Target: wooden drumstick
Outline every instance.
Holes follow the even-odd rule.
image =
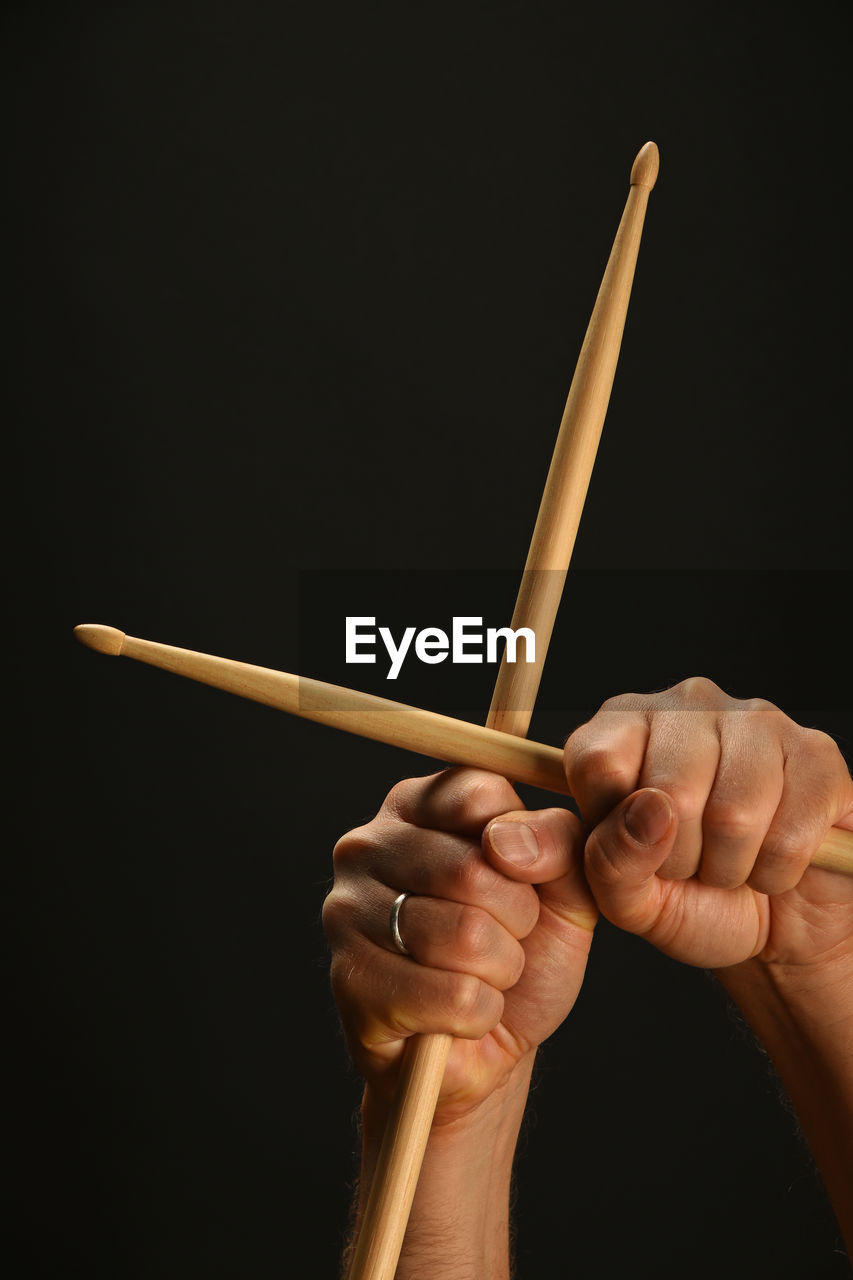
[[[113,627],[86,623],[73,629],[78,641],[101,653],[132,658],[222,690],[319,723],[449,763],[486,769],[511,779],[568,796],[569,792],[559,748],[523,739],[457,719],[342,687],[219,657],[128,636]],[[853,875],[853,832],[833,828],[812,861],[813,865]]]
[[[630,189],[575,370],[540,505],[511,626],[532,628],[536,637],[536,665],[501,664],[487,721],[488,725],[523,737],[527,731],[595,460],[615,374],[629,301],[648,198],[658,176],[659,156],[657,145],[648,141],[638,154],[630,172]]]
[[[522,738],[526,736],[602,430],[616,368],[649,194],[658,175],[659,159],[657,146],[651,141],[640,150],[632,167],[629,193],[573,377],[539,511],[511,626],[531,628],[536,638],[534,663],[517,664],[502,660],[486,724]],[[348,1280],[390,1280],[394,1275],[452,1041],[449,1035],[413,1036],[406,1047],[404,1062],[351,1262]]]
[[[297,716],[450,763],[484,768],[515,780],[568,795],[560,749],[523,740],[498,731],[333,684],[125,635],[121,630],[98,624],[81,624],[74,629],[75,637],[88,647],[105,654],[128,657]]]

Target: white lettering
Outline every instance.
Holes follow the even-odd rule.
[[[427,628],[420,631],[416,637],[415,646],[416,656],[423,662],[430,664],[436,664],[444,661],[447,656],[449,645],[447,633],[437,628]]]
[[[502,637],[506,642],[506,659],[508,663],[516,663],[517,638],[523,637],[525,641],[525,660],[528,664],[535,662],[535,635],[532,629],[524,627],[514,630],[508,627],[496,629],[490,627],[487,631],[487,662],[494,663],[498,661],[497,650],[497,640]]]
[[[346,631],[345,660],[347,664],[356,663],[376,663],[375,654],[358,653],[358,644],[375,644],[375,634],[359,634],[359,625],[375,625],[376,617],[346,617]]]
[[[379,631],[392,662],[387,678],[392,680],[397,678],[415,632],[415,627],[411,626],[406,629],[399,647],[395,647],[394,641],[389,628],[380,627]]]
[[[482,617],[454,617],[452,621],[453,647],[453,663],[469,663],[479,664],[483,662],[482,654],[470,654],[465,652],[465,644],[482,644],[482,634],[474,635],[466,633],[466,624],[482,625]]]
[[[378,631],[390,661],[386,679],[397,680],[414,639],[414,651],[419,661],[432,665],[445,661],[450,651],[453,664],[481,664],[484,660],[482,652],[483,634],[481,617],[460,616],[452,618],[452,644],[447,632],[439,628],[428,627],[416,632],[414,625],[406,628],[398,645],[388,627],[380,627]],[[365,663],[376,664],[376,653],[363,651],[375,647],[378,638],[375,629],[376,617],[354,616],[346,618],[345,635],[345,660],[347,664]],[[516,663],[518,640],[523,637],[525,643],[525,661],[529,664],[535,662],[535,634],[531,628],[522,627],[515,630],[508,628],[487,628],[485,638],[486,653],[485,662],[499,663],[498,646],[500,641],[505,642],[507,663]],[[481,652],[471,652],[476,646]]]

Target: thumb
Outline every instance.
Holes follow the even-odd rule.
[[[614,809],[589,835],[585,851],[586,877],[600,910],[614,925],[639,935],[648,932],[658,920],[665,887],[655,874],[672,851],[678,827],[673,804],[666,792],[653,788],[645,788],[633,793]]]
[[[518,982],[505,995],[503,1024],[524,1043],[539,1044],[559,1026],[574,1004],[583,979],[598,912],[583,869],[585,830],[578,818],[566,809],[549,809],[536,812],[508,813],[492,821],[484,831],[482,844],[485,857],[496,870],[511,879],[535,885],[540,905],[538,922],[522,942],[525,953],[525,968]]]
[[[580,820],[567,809],[553,808],[537,811],[510,812],[493,819],[483,833],[482,846],[485,857],[496,870],[510,879],[535,885],[542,904],[547,907],[564,922],[592,931],[597,917],[597,909],[584,876],[583,857],[586,834]]]

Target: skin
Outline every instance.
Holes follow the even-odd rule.
[[[732,699],[709,680],[692,679],[661,693],[613,698],[565,744],[565,769],[584,824],[560,808],[527,813],[509,783],[488,773],[458,769],[397,785],[372,823],[347,834],[335,849],[335,883],[323,912],[332,952],[332,985],[354,1062],[365,1078],[362,1173],[357,1214],[363,1208],[406,1039],[417,1031],[450,1031],[455,1038],[396,1275],[429,1274],[437,1280],[498,1280],[509,1275],[509,1192],[513,1154],[537,1047],[567,1016],[580,989],[597,912],[681,962],[714,970],[764,1044],[791,1096],[849,1243],[853,1234],[853,880],[808,865],[831,825],[853,830],[853,782],[837,746],[823,733],[800,727],[768,702]],[[413,894],[401,911],[400,928],[412,956],[397,953],[387,925],[391,902],[403,889]],[[448,1221],[453,1221],[453,1250],[447,1249]]]

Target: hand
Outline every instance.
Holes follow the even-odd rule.
[[[617,926],[644,937],[670,956],[693,965],[720,969],[752,958],[789,965],[827,964],[839,956],[853,960],[853,880],[808,865],[830,826],[853,828],[853,782],[835,743],[825,734],[798,726],[769,702],[732,699],[709,680],[696,678],[654,695],[627,695],[609,700],[589,723],[576,730],[565,746],[565,766],[570,789],[591,832],[584,853],[587,879],[602,913]]]
[[[335,881],[324,907],[323,922],[332,950],[332,984],[353,1059],[366,1080],[383,1097],[391,1093],[407,1037],[418,1032],[449,1032],[455,1036],[436,1115],[438,1123],[465,1115],[506,1081],[523,1061],[529,1066],[536,1046],[555,1030],[571,1009],[580,987],[597,913],[582,873],[584,830],[571,812],[559,809],[527,813],[511,785],[499,776],[471,769],[455,769],[395,785],[374,821],[343,836],[334,851]],[[397,952],[389,928],[390,905],[402,890],[411,894],[400,911],[400,931],[411,956]],[[501,855],[501,849],[526,859],[519,863]]]

